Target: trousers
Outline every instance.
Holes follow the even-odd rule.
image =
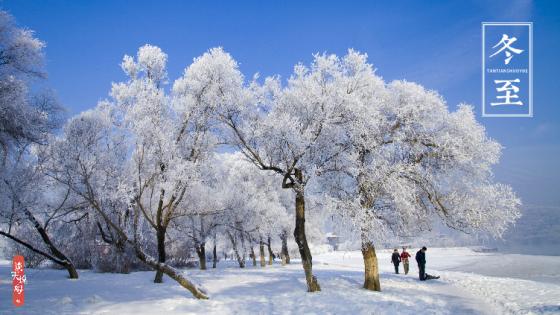
[[[418,265],[419,271],[419,279],[422,281],[426,280],[425,265],[426,264],[420,264]]]

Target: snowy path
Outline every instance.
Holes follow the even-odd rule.
[[[449,285],[445,290],[459,290],[459,294],[472,302],[481,304],[484,311],[496,314],[560,314],[560,256],[545,256],[491,253],[486,254],[474,252],[467,248],[436,248],[427,252],[427,272],[442,276],[437,282],[443,282]],[[350,266],[355,269],[363,268],[361,253],[357,252],[334,252],[321,255],[316,259],[341,265]],[[385,250],[378,253],[381,272],[392,273],[392,266],[389,262],[391,251]],[[415,262],[411,261],[411,274],[417,278],[417,270]]]
[[[322,287],[322,292],[311,294],[306,293],[303,272],[299,263],[284,267],[279,265],[242,269],[236,268],[232,262],[220,263],[220,268],[206,271],[188,270],[188,274],[207,289],[211,297],[209,301],[198,301],[190,297],[183,289],[166,277],[164,284],[152,284],[153,272],[137,272],[127,275],[94,273],[90,271],[81,271],[79,280],[65,280],[65,272],[54,270],[27,270],[26,304],[23,308],[15,309],[11,306],[9,272],[9,265],[0,265],[0,314],[238,314],[510,314],[560,314],[560,286],[556,284],[509,278],[501,278],[476,275],[455,271],[434,271],[442,276],[442,280],[423,282],[417,280],[415,267],[411,266],[411,272],[408,276],[392,274],[388,253],[379,253],[383,292],[371,292],[361,289],[363,278],[360,252],[336,252],[314,256],[314,269]],[[452,256],[446,255],[447,261],[438,266],[441,270],[459,268],[465,255]],[[438,253],[435,249],[432,256],[428,256],[428,267]]]
[[[499,314],[498,309],[484,300],[478,298],[467,290],[443,280],[435,280],[423,282],[418,281],[418,273],[411,260],[409,275],[405,275],[401,264],[400,273],[399,275],[394,274],[392,263],[387,263],[390,259],[390,254],[386,252],[378,253],[378,256],[381,272],[382,295],[400,296],[408,298],[410,295],[421,298],[420,305],[424,306],[429,305],[424,309],[419,309],[417,314],[436,314],[440,313],[440,309],[434,308],[436,305],[445,309],[444,314]],[[315,257],[315,264],[318,264],[317,268],[322,268],[319,266],[335,266],[341,269],[360,271],[359,284],[363,284],[363,264],[360,252],[346,252],[344,253],[329,253]],[[401,308],[400,313],[404,312]],[[409,307],[411,303],[407,303]]]
[[[483,276],[457,272],[443,272],[441,275],[457,287],[461,287],[491,304],[503,314],[560,314],[560,286],[553,284],[517,279]]]

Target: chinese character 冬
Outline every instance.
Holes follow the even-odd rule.
[[[499,100],[504,100],[501,102],[494,102],[490,103],[491,106],[510,105],[519,105],[520,107],[524,103],[520,101],[512,102],[512,99],[519,99],[518,93],[520,89],[512,83],[519,83],[521,79],[517,79],[511,80],[494,80],[494,84],[503,84],[495,89],[498,92],[505,92],[505,95],[499,95],[495,97]]]
[[[517,41],[517,37],[512,37],[510,38],[507,34],[503,34],[503,35],[500,41],[494,46],[491,48],[495,48],[501,45],[502,45],[500,49],[490,56],[490,58],[495,56],[503,51],[505,52],[506,58],[504,61],[505,66],[506,64],[507,66],[513,57],[512,52],[518,55],[524,51],[525,50],[515,48],[510,45]]]

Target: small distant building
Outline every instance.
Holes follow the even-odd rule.
[[[338,249],[339,244],[340,240],[340,237],[333,233],[329,233],[331,232],[327,233],[326,232],[326,236],[328,244],[332,247],[334,251],[337,251]]]

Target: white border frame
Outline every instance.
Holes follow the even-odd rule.
[[[482,28],[482,117],[526,117],[533,118],[533,22],[481,22]],[[485,25],[500,26],[529,26],[529,65],[528,69],[529,81],[529,112],[526,114],[486,114],[485,95],[485,33]]]

